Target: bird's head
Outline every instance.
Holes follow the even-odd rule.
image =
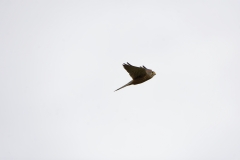
[[[155,76],[157,74],[153,71],[151,71],[151,77]]]

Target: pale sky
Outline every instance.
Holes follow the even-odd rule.
[[[240,160],[240,154],[240,26],[240,0],[201,0],[191,1],[167,0],[143,1],[105,0],[49,1],[45,0],[39,1],[9,1],[1,0],[0,5],[0,135],[0,159],[11,160],[132,160]],[[131,78],[121,65],[128,62],[136,66],[143,65],[155,71],[157,75],[152,79],[140,85],[130,86],[116,92],[114,90],[129,82]]]

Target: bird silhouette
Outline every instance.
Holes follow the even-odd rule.
[[[119,90],[127,86],[132,85],[136,85],[144,82],[152,78],[152,77],[156,75],[156,73],[150,69],[148,69],[144,66],[139,67],[133,66],[127,62],[126,65],[124,62],[123,66],[128,73],[129,73],[132,78],[132,80],[125,85],[121,87],[116,90],[115,91]]]

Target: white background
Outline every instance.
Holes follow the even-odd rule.
[[[240,73],[240,2],[232,0],[218,0],[181,1],[177,0],[153,1],[126,1],[122,0],[108,1],[92,0],[66,1],[13,1],[1,0],[0,6],[0,159],[45,160],[142,160],[240,160]],[[131,78],[121,65],[126,62],[138,66],[143,65],[155,71],[157,75],[152,79],[140,85],[130,86],[116,92],[114,90],[129,82]]]

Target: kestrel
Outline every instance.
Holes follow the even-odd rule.
[[[150,79],[157,74],[153,71],[149,69],[148,69],[144,66],[139,67],[133,66],[127,62],[127,64],[123,64],[123,66],[128,73],[129,73],[133,80],[130,81],[130,82],[116,90],[115,91],[119,90],[127,86],[132,85],[136,85],[144,82]]]

